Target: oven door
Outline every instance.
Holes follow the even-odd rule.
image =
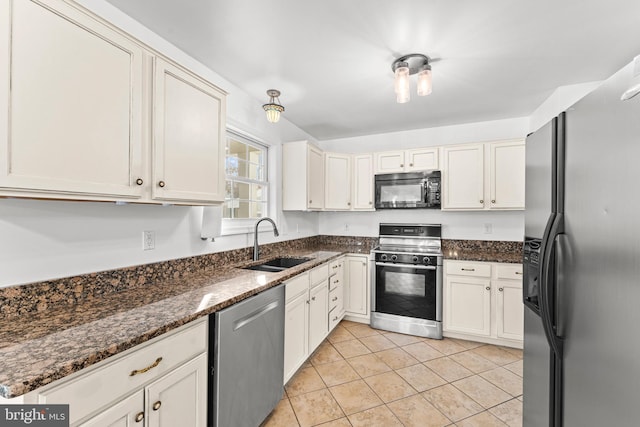
[[[393,315],[437,321],[442,321],[442,301],[440,293],[442,292],[442,275],[438,268],[434,266],[399,264],[375,262],[375,294],[373,311]]]

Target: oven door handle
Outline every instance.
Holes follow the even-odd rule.
[[[379,262],[375,262],[376,267],[377,266],[386,266],[393,267],[406,268],[410,268],[424,270],[435,270],[438,268],[435,266],[427,266],[419,265],[407,264],[389,263]]]

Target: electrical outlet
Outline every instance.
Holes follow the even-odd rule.
[[[492,234],[492,224],[490,223],[484,223],[483,226],[484,234]]]
[[[143,231],[142,236],[142,249],[146,251],[147,250],[151,250],[155,249],[155,232],[153,231]]]

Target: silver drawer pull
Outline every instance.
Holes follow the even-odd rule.
[[[155,411],[159,410],[161,406],[161,401],[157,401],[153,404],[152,409]]]
[[[524,273],[516,271],[515,274],[517,275],[521,275]]]
[[[467,268],[461,268],[462,271],[475,271],[475,269],[473,268],[469,268],[471,269]]]
[[[139,412],[135,417],[135,422],[139,422],[143,421],[144,417],[144,412]]]
[[[144,373],[158,366],[163,359],[162,357],[159,357],[155,360],[156,361],[147,367],[139,370],[135,370],[131,371],[130,376],[133,376]]]

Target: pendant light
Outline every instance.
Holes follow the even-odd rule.
[[[267,119],[269,122],[274,123],[278,122],[280,118],[280,114],[286,109],[280,104],[279,95],[280,97],[280,91],[273,89],[271,89],[266,92],[270,98],[268,103],[262,106],[266,113]],[[276,104],[276,97],[278,102]]]

